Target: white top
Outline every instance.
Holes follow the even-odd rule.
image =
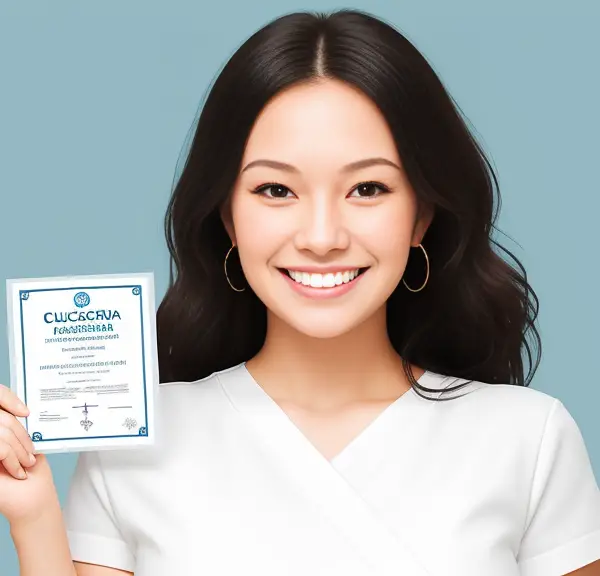
[[[560,401],[536,389],[507,385],[472,383],[445,402],[422,399],[412,388],[393,403],[333,460],[328,462],[240,364],[196,382],[161,384],[157,400],[157,446],[145,449],[81,453],[64,513],[74,560],[135,572],[135,576],[195,575],[204,576],[258,575],[263,576],[518,576],[559,576],[600,559],[600,493],[579,427]],[[465,382],[426,371],[418,383],[437,390]]]

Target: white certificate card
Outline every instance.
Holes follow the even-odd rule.
[[[11,388],[30,410],[30,416],[20,420],[26,428],[38,452],[64,452],[124,448],[154,444],[154,403],[158,380],[158,365],[156,339],[154,281],[151,273],[7,280],[8,335],[11,377]]]

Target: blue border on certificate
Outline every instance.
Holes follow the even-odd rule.
[[[125,438],[144,436],[148,436],[148,412],[147,397],[146,364],[144,334],[143,293],[141,285],[135,284],[130,285],[67,287],[36,289],[19,290],[21,342],[22,348],[23,380],[25,405],[27,402],[27,383],[23,315],[23,302],[29,298],[29,294],[35,292],[44,292],[64,290],[79,290],[83,291],[87,290],[120,288],[121,289],[126,288],[132,290],[134,295],[139,296],[140,308],[142,366],[144,397],[144,409],[145,425],[139,428],[137,433],[105,436],[88,436],[56,438],[36,438],[36,432],[32,436],[29,431],[28,418],[25,418],[25,428],[35,442],[47,442],[77,440]]]

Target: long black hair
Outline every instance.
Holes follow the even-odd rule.
[[[298,12],[277,18],[252,35],[226,63],[206,97],[182,172],[177,180],[165,217],[165,230],[171,258],[170,285],[157,313],[158,350],[161,381],[193,381],[252,358],[264,344],[266,329],[266,308],[249,287],[240,294],[228,286],[222,263],[231,244],[220,217],[220,208],[229,196],[237,178],[245,145],[255,120],[268,101],[287,87],[331,78],[358,88],[377,105],[388,122],[404,168],[418,200],[434,207],[435,215],[423,241],[430,260],[430,279],[425,289],[414,294],[400,284],[387,302],[387,329],[392,344],[402,358],[407,374],[414,388],[420,388],[410,372],[409,362],[438,373],[471,380],[528,386],[541,358],[541,341],[535,325],[539,303],[520,262],[493,238],[500,202],[497,178],[486,156],[468,129],[456,105],[425,58],[395,27],[363,11],[341,10],[328,13]],[[410,287],[417,287],[423,282],[423,254],[412,249],[405,276]],[[237,260],[228,261],[228,269],[240,268]]]

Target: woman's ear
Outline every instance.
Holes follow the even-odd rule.
[[[421,243],[433,219],[435,211],[433,206],[428,204],[422,204],[419,209],[419,215],[414,228],[411,245],[415,247]]]
[[[221,206],[220,210],[220,214],[221,220],[229,237],[233,246],[236,244],[235,232],[233,222],[230,199],[226,199],[228,200]]]

